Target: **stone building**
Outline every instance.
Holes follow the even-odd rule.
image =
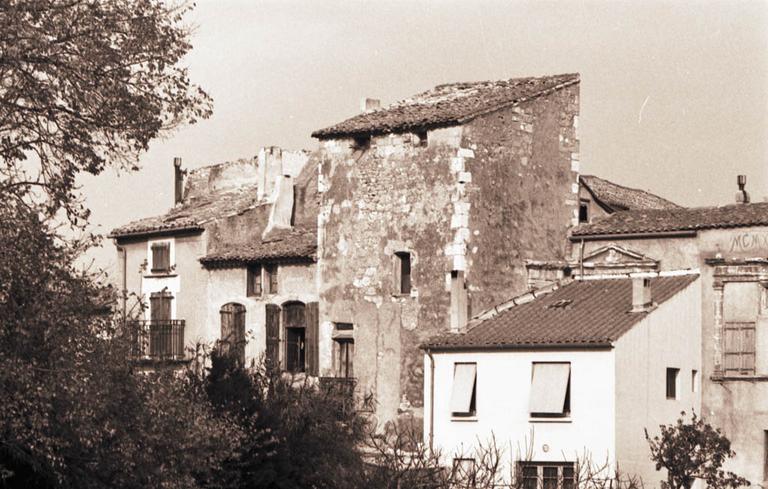
[[[200,343],[223,341],[248,364],[266,354],[293,372],[317,371],[320,338],[318,334],[316,278],[317,168],[305,151],[291,152],[273,147],[262,149],[257,157],[192,170],[186,176],[186,186],[180,160],[175,161],[175,206],[165,214],[133,222],[110,232],[119,252],[121,289],[134,295],[123,303],[127,318],[136,319],[137,331],[140,338],[138,356],[146,362],[183,361],[189,358],[188,349]]]
[[[437,332],[462,329],[468,317],[526,289],[525,259],[565,260],[567,251],[566,231],[578,222],[579,200],[578,168],[579,75],[571,74],[545,77],[442,85],[382,109],[375,101],[367,100],[366,112],[312,134],[320,140],[319,159],[320,216],[318,222],[318,265],[321,332],[329,336],[342,330],[351,332],[359,394],[372,393],[380,421],[423,416],[423,361],[417,345]],[[331,372],[331,363],[321,364],[321,371]]]
[[[718,207],[678,208],[619,212],[590,224],[581,225],[570,234],[573,252],[568,264],[574,275],[614,274],[629,271],[661,271],[687,268],[700,271],[701,297],[702,408],[701,413],[707,421],[720,428],[728,436],[737,455],[728,465],[728,469],[746,477],[754,484],[764,484],[768,479],[768,203],[751,203],[742,186],[737,195],[737,203]],[[668,327],[688,327],[673,322]]]

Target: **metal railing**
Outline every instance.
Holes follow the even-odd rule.
[[[138,320],[129,322],[132,338],[132,356],[137,359],[160,360],[184,360],[184,334],[185,320]]]

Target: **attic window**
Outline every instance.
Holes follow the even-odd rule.
[[[353,149],[356,150],[364,150],[370,147],[371,137],[369,134],[364,134],[362,135],[358,135],[354,136]]]
[[[589,223],[589,200],[581,200],[579,207],[579,223]]]
[[[415,136],[418,140],[417,145],[420,146],[424,147],[428,146],[428,134],[426,130],[422,130],[424,131],[419,131],[415,133]]]
[[[549,305],[548,308],[553,309],[564,309],[571,304],[572,304],[573,301],[569,299],[565,299],[563,300],[559,300]]]

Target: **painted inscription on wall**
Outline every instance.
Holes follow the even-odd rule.
[[[731,239],[729,248],[730,252],[742,252],[762,250],[768,250],[768,232],[747,232],[734,235]]]

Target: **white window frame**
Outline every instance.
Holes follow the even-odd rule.
[[[451,391],[450,405],[449,407],[452,420],[477,420],[477,363],[473,362],[455,362],[454,366],[453,381]],[[467,366],[467,370],[472,369],[474,374],[470,389],[467,409],[455,411],[454,409],[458,396],[462,395],[466,395],[466,391],[458,392],[457,376],[460,371],[459,366]],[[464,372],[466,376],[470,372]]]

